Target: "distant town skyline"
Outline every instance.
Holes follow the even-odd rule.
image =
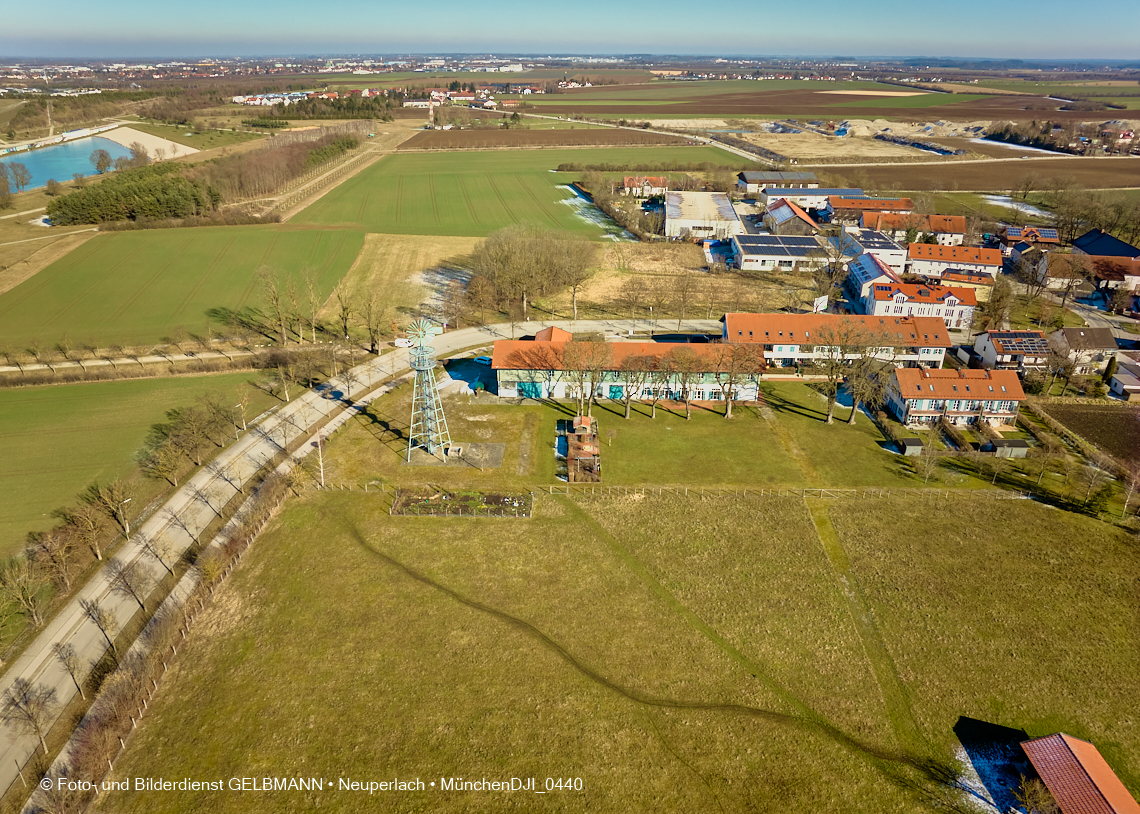
[[[49,8],[18,3],[5,11],[0,32],[0,54],[12,58],[172,58],[182,56],[266,56],[292,54],[402,53],[406,54],[500,52],[535,55],[545,53],[715,55],[869,56],[1113,60],[1140,59],[1135,29],[1140,17],[1133,0],[1108,0],[1080,13],[1056,0],[1014,0],[996,11],[986,0],[960,0],[952,6],[919,7],[904,0],[886,0],[873,6],[836,0],[820,0],[807,15],[798,7],[711,0],[697,7],[679,0],[608,2],[589,0],[557,8],[511,0],[498,0],[477,6],[446,0],[432,4],[430,15],[414,4],[379,4],[367,7],[344,0],[329,0],[317,7],[294,0],[237,4],[203,0],[190,7],[112,1],[95,9],[81,0],[57,0]]]

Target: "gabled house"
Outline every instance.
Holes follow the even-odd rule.
[[[1060,347],[1067,349],[1069,358],[1073,361],[1077,373],[1082,374],[1103,370],[1109,360],[1119,349],[1111,328],[1086,328],[1066,327],[1055,332],[1051,337]]]
[[[1041,331],[1022,330],[1016,331],[997,331],[982,332],[975,339],[973,349],[979,363],[985,368],[1016,371],[1021,374],[1030,369],[1040,370],[1047,367],[1052,349],[1049,342]]]
[[[996,278],[1002,267],[1001,250],[962,246],[949,246],[915,243],[908,246],[908,271],[926,278],[941,278],[942,273],[948,269],[954,269],[988,274]]]
[[[990,294],[996,282],[994,278],[986,274],[948,269],[941,276],[941,283],[958,288],[968,288],[974,291],[977,302],[981,303],[989,300]]]
[[[668,190],[668,178],[662,176],[658,177],[642,176],[625,176],[623,180],[621,194],[641,198],[646,198],[665,195]]]
[[[861,222],[863,227],[883,232],[896,241],[908,242],[912,236],[914,241],[926,234],[932,235],[938,244],[950,246],[961,245],[964,241],[967,229],[966,218],[961,216],[904,214],[885,212],[867,212],[862,215]]]
[[[966,329],[971,325],[977,301],[971,289],[957,289],[944,286],[883,281],[872,284],[869,295],[861,302],[864,313],[876,316],[904,316],[937,317],[943,320],[949,329]]]
[[[1018,226],[1008,225],[1003,228],[1001,235],[1001,241],[1009,247],[1023,242],[1032,245],[1042,244],[1046,246],[1061,244],[1058,229],[1048,227],[1030,226]]]
[[[1051,252],[1038,262],[1038,273],[1048,277],[1047,284],[1050,288],[1059,289],[1069,288],[1075,281],[1078,285],[1078,293],[1095,290],[1109,291],[1121,288],[1127,291],[1140,291],[1140,258],[1134,259],[1076,253],[1069,254]]]
[[[1109,382],[1109,389],[1112,394],[1125,401],[1140,401],[1140,354],[1122,354],[1117,354],[1117,367]]]
[[[786,188],[769,186],[760,190],[760,199],[765,206],[778,198],[783,198],[796,204],[805,209],[825,210],[828,206],[830,197],[836,196],[845,198],[862,196],[863,190],[852,188]]]
[[[943,418],[955,425],[972,424],[984,421],[992,425],[1013,424],[1025,395],[1016,371],[965,369],[967,370],[898,368],[892,374],[888,387],[887,405],[891,412],[905,425],[933,424]]]
[[[803,364],[810,365],[839,353],[851,361],[859,357],[859,345],[875,347],[875,358],[895,365],[940,367],[951,342],[944,321],[933,317],[882,317],[817,313],[796,314],[778,313],[728,313],[723,316],[722,340],[726,342],[762,344],[766,361],[770,367],[795,367]]]

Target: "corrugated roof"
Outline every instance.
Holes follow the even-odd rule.
[[[846,326],[874,337],[881,337],[895,347],[936,347],[949,348],[951,344],[945,323],[940,317],[904,317],[823,314],[747,313],[730,313],[723,316],[728,341],[737,342],[815,344],[819,342],[821,332],[833,334]]]
[[[667,218],[674,219],[705,221],[739,221],[739,217],[725,193],[671,191],[666,193]]]
[[[770,204],[767,209],[768,216],[769,214],[777,224],[782,224],[790,220],[798,219],[805,223],[814,229],[817,225],[801,208],[792,202],[780,198]]]
[[[912,260],[922,260],[945,261],[952,263],[969,263],[1002,266],[1002,257],[1000,249],[989,249],[965,246],[947,246],[932,244],[911,243],[908,250],[909,255]]]
[[[1093,744],[1062,733],[1022,742],[1021,746],[1064,814],[1140,814],[1140,806],[1127,790]]]
[[[1016,371],[1009,370],[896,368],[894,374],[899,393],[906,399],[921,398],[1023,401],[1025,395]]]

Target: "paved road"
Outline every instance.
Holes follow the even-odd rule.
[[[376,383],[408,369],[408,351],[400,349],[353,368],[355,384],[347,388],[344,376],[326,383],[320,391],[307,391],[265,417],[174,493],[163,507],[136,529],[130,541],[111,560],[120,565],[134,564],[153,581],[164,573],[164,567],[144,549],[141,540],[165,538],[171,546],[167,561],[174,562],[193,542],[193,538],[215,515],[214,507],[222,507],[289,442],[311,435],[317,422],[334,412],[344,398],[358,399]],[[70,676],[52,655],[53,643],[71,643],[85,663],[96,661],[109,649],[99,629],[82,614],[80,599],[95,600],[114,614],[118,630],[139,610],[136,601],[114,592],[106,566],[59,612],[0,679],[0,694],[9,689],[16,677],[55,688],[62,709],[77,693]],[[472,348],[484,346],[497,339],[523,336],[552,325],[574,332],[602,332],[611,334],[644,333],[652,326],[648,320],[556,320],[494,325],[452,331],[436,338],[437,355],[443,357]],[[38,747],[37,740],[5,726],[0,732],[0,790],[18,780],[17,764],[22,766]],[[721,326],[717,320],[684,320],[679,330],[720,334]],[[658,323],[658,333],[676,330],[676,321]]]

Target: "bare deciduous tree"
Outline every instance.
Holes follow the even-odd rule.
[[[44,592],[46,582],[34,564],[25,558],[14,558],[7,561],[0,569],[0,595],[4,602],[10,603],[19,608],[26,615],[32,627],[39,627],[43,622],[43,612],[47,602]]]
[[[745,379],[759,374],[764,370],[765,364],[760,346],[749,343],[726,343],[717,344],[714,349],[712,362],[717,383],[721,390],[725,405],[724,417],[728,419],[732,417],[733,400],[738,386]]]
[[[106,567],[112,590],[137,602],[141,610],[146,611],[146,599],[152,586],[152,581],[150,573],[135,561],[124,563],[120,560],[112,559]]]
[[[71,643],[64,644],[57,641],[52,647],[53,654],[71,677],[82,699],[86,699],[85,691],[81,680],[83,673],[84,663]]]
[[[34,684],[22,678],[16,678],[3,696],[0,719],[17,729],[35,737],[40,741],[44,754],[48,754],[45,738],[57,706],[56,690],[43,684]]]
[[[258,268],[256,275],[261,291],[262,296],[270,316],[278,329],[280,342],[283,347],[287,344],[287,309],[282,279],[279,272],[264,265]]]
[[[80,599],[80,606],[84,614],[100,631],[104,636],[112,652],[117,655],[117,647],[114,640],[114,635],[116,624],[115,616],[110,610],[105,608],[96,601],[87,599]]]

